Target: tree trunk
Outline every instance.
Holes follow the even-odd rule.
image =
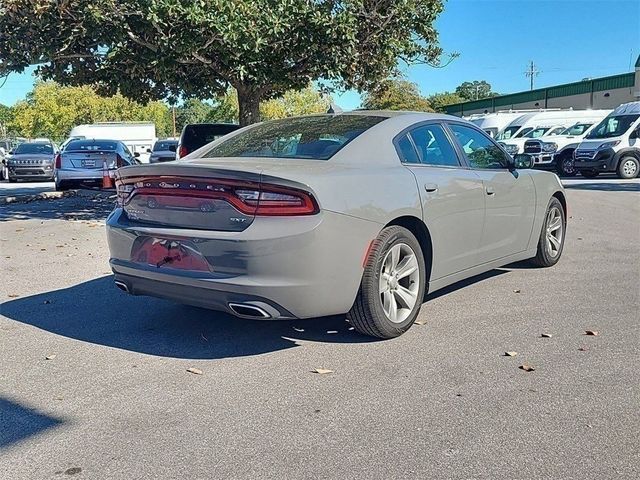
[[[240,126],[246,126],[260,121],[260,114],[259,109],[261,97],[260,93],[257,89],[245,86],[237,87],[237,89],[239,108],[239,120]]]

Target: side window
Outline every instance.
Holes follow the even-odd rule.
[[[407,135],[403,135],[397,142],[397,149],[401,159],[402,163],[418,164],[420,162],[414,147]]]
[[[473,128],[457,124],[451,124],[450,127],[464,152],[472,168],[481,169],[498,169],[507,168],[507,158],[503,151],[488,138],[480,132]]]
[[[460,166],[458,160],[456,153],[445,133],[442,126],[437,124],[421,126],[410,132],[411,137],[415,144],[422,164],[436,166]]]

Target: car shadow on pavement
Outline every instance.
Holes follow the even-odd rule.
[[[0,450],[9,446],[19,441],[40,433],[45,430],[58,426],[64,422],[60,419],[58,419],[21,405],[1,396],[0,397]]]
[[[38,200],[25,203],[18,203],[0,204],[0,222],[34,219],[47,220],[57,219],[64,220],[83,220],[87,221],[96,220],[104,220],[113,209],[115,205],[113,200],[105,197],[92,198],[74,197],[50,200]]]
[[[332,343],[365,343],[377,340],[352,331],[344,316],[340,316],[291,321],[259,321],[240,319],[224,313],[177,304],[154,298],[128,295],[115,288],[112,276],[106,276],[63,289],[11,300],[2,304],[0,313],[10,319],[70,338],[101,345],[153,355],[189,359],[212,359],[256,355],[296,347],[299,341],[308,341]]]
[[[612,192],[615,191],[640,192],[640,183],[634,182],[623,183],[621,182],[596,182],[592,183],[565,183],[564,187],[567,189],[583,190]]]

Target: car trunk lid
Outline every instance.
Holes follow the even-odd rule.
[[[67,168],[98,169],[103,169],[106,164],[106,168],[117,168],[118,153],[111,151],[64,151],[61,155],[62,166]]]

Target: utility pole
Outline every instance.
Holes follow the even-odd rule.
[[[540,72],[536,67],[533,60],[532,60],[529,65],[528,70],[524,72],[526,76],[530,78],[530,90],[534,90],[534,79]]]

